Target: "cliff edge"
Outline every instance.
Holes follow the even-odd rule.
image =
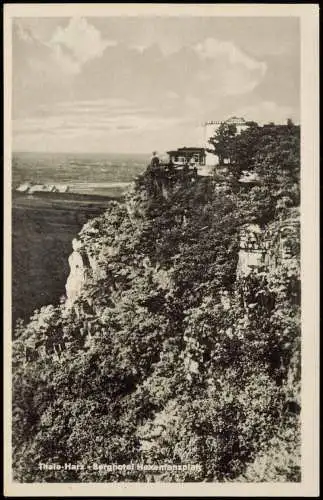
[[[216,178],[179,178],[172,184],[168,179],[154,186],[148,172],[138,179],[123,203],[112,202],[104,213],[85,224],[73,243],[73,251],[69,259],[70,273],[66,285],[66,300],[57,306],[48,306],[35,313],[26,326],[19,326],[13,346],[13,433],[14,476],[17,481],[124,481],[124,470],[87,467],[92,464],[147,464],[148,468],[135,467],[128,472],[130,481],[268,481],[300,481],[300,273],[298,180],[290,161],[282,176],[268,175],[268,165],[262,156],[255,168],[265,165],[260,184],[250,186],[228,183],[225,189],[219,189]],[[34,462],[72,463],[83,465],[76,470],[55,469],[35,470]],[[268,162],[275,158],[269,150]]]

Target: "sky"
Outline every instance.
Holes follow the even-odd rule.
[[[299,124],[300,118],[300,47],[299,20],[295,17],[267,18],[245,17],[122,17],[56,18],[17,18],[13,19],[12,68],[13,149],[17,151],[66,152],[109,152],[146,153],[155,150],[160,152],[177,147],[199,145],[203,134],[202,123],[208,120],[223,120],[232,116],[237,116],[260,123],[284,123],[289,117]]]

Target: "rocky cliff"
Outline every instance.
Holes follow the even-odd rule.
[[[295,244],[298,240],[299,226],[299,213],[297,209],[286,210],[283,216],[277,221],[262,227],[258,224],[252,223],[243,224],[239,230],[238,239],[239,243],[238,258],[236,270],[237,279],[248,276],[251,272],[258,272],[270,269],[274,269],[281,263],[293,265],[293,260],[297,254],[299,248],[295,248]],[[109,243],[105,243],[107,235],[102,234],[102,217],[98,217],[87,223],[80,232],[78,238],[73,239],[72,245],[73,251],[68,260],[70,271],[66,284],[66,307],[70,308],[80,298],[85,285],[90,280],[100,280],[106,278],[109,258],[115,258],[119,253],[118,235],[110,236]],[[146,195],[136,193],[135,188],[128,191],[123,209],[127,212],[123,214],[137,230],[143,230],[148,199]],[[145,271],[151,273],[155,282],[165,287],[170,285],[169,273],[159,269],[159,263],[152,265],[147,255],[142,264]],[[167,201],[172,196],[176,195],[176,190],[168,190],[166,197],[163,188],[162,195]],[[178,219],[184,229],[188,223],[185,213]],[[217,193],[217,184],[213,189]]]
[[[73,243],[73,251],[69,258],[70,272],[66,285],[66,301],[36,313],[26,328],[18,332],[14,348],[14,450],[15,475],[22,480],[71,480],[68,471],[36,471],[29,465],[37,459],[45,462],[54,456],[56,461],[100,463],[126,463],[130,462],[195,464],[202,466],[196,471],[167,472],[158,476],[160,481],[232,481],[239,477],[257,457],[272,453],[271,440],[279,436],[281,448],[291,458],[292,466],[285,472],[298,477],[297,438],[299,402],[297,398],[299,379],[299,262],[297,208],[267,212],[266,192],[256,207],[250,207],[251,193],[246,195],[233,186],[218,190],[212,178],[179,178],[174,182],[156,183],[146,174],[136,182],[122,203],[113,202],[104,213],[85,224]],[[76,471],[72,479],[82,481],[102,481],[102,474],[94,470]],[[123,481],[123,474],[105,473],[103,480]],[[147,474],[136,472],[131,479],[149,481]]]

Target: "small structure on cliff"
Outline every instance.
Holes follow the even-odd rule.
[[[169,156],[169,161],[175,165],[182,166],[186,164],[202,165],[205,165],[205,149],[201,147],[183,147],[176,150],[167,151],[167,153]]]
[[[187,165],[189,169],[196,169],[198,176],[208,176],[212,175],[212,166],[206,164],[206,159],[207,153],[205,147],[182,147],[175,150],[168,151],[169,161],[176,168],[183,168]]]

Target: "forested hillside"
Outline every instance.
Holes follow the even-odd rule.
[[[85,224],[79,235],[80,252],[89,263],[82,292],[73,303],[45,307],[35,314],[27,326],[17,326],[13,348],[13,463],[15,480],[20,482],[101,481],[300,481],[300,274],[299,221],[300,129],[290,122],[286,125],[251,126],[239,135],[221,129],[212,141],[212,150],[230,159],[224,179],[217,174],[208,178],[171,174],[154,178],[149,171],[139,177],[124,203],[113,202],[105,213]],[[241,266],[241,232],[249,223],[260,228],[259,241],[266,254],[263,263],[246,274]],[[179,469],[156,474],[146,471],[100,471],[92,464],[179,464]],[[41,470],[38,464],[83,464],[76,470]],[[257,173],[258,182],[242,184],[239,179],[244,171]],[[184,464],[199,464],[198,469],[184,470]]]

